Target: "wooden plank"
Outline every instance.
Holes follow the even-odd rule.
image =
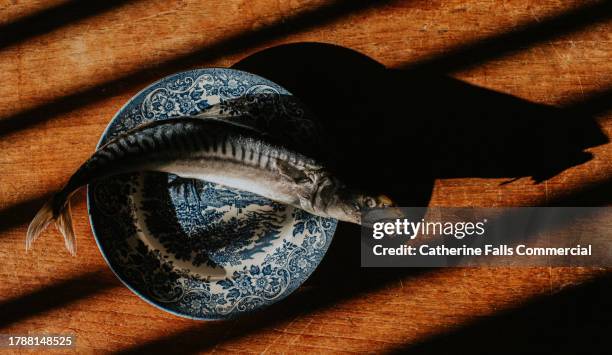
[[[609,6],[605,2],[512,0],[503,2],[484,0],[354,2],[350,1],[149,1],[119,2],[95,14],[70,2],[0,2],[0,34],[5,27],[58,6],[74,6],[85,18],[74,16],[37,30],[20,29],[20,40],[0,48],[0,233],[0,333],[76,332],[79,351],[143,351],[184,348],[191,351],[264,352],[371,352],[413,350],[440,352],[464,350],[486,337],[476,349],[512,338],[493,333],[491,329],[522,328],[511,350],[524,353],[530,345],[542,350],[551,338],[569,351],[582,341],[593,342],[602,338],[611,314],[609,270],[565,268],[397,270],[361,269],[351,227],[342,229],[320,268],[298,292],[273,308],[235,321],[203,323],[176,318],[146,304],[119,283],[108,269],[94,243],[87,220],[83,192],[73,208],[79,243],[79,257],[69,258],[57,233],[46,233],[29,255],[22,250],[26,224],[51,190],[57,189],[91,152],[111,116],[137,91],[162,76],[195,67],[232,65],[264,49],[296,42],[326,42],[356,51],[389,68],[403,70],[402,79],[410,68],[421,68],[422,78],[440,78],[426,104],[433,108],[457,103],[448,96],[463,92],[477,112],[509,119],[537,118],[540,111],[552,121],[526,132],[545,141],[556,131],[554,118],[567,114],[598,125],[604,138],[612,135],[612,115],[606,104],[612,82],[612,36]],[[610,202],[612,146],[603,142],[586,149],[593,158],[567,168],[536,184],[526,175],[510,183],[511,176],[496,173],[494,160],[489,170],[460,167],[446,151],[438,164],[457,168],[435,169],[440,174],[418,186],[420,200],[433,206],[512,206],[573,203],[598,204]],[[377,102],[382,111],[426,116],[429,112],[423,104],[418,111],[408,98],[391,102]],[[498,97],[501,107],[496,111],[480,98]],[[496,162],[515,165],[521,173],[520,157]],[[528,342],[531,332],[539,334],[543,342]],[[332,58],[312,58],[313,63],[332,63]],[[471,112],[466,104],[458,110],[463,118]],[[295,61],[276,72],[290,72]],[[398,91],[412,82],[397,82]],[[463,156],[465,164],[479,160]],[[361,87],[364,92],[381,88]]]

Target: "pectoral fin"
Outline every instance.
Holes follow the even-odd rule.
[[[291,181],[297,184],[309,184],[315,182],[312,178],[311,174],[309,174],[305,168],[301,168],[291,164],[289,162],[278,160],[276,164],[278,168],[279,174],[280,174]]]

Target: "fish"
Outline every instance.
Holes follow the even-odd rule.
[[[250,192],[280,203],[300,208],[312,214],[357,224],[361,224],[361,214],[365,209],[393,206],[391,199],[384,195],[371,195],[346,185],[321,163],[281,144],[271,136],[252,127],[237,122],[218,118],[187,116],[144,123],[115,137],[100,147],[80,166],[63,187],[46,202],[31,221],[26,234],[26,251],[31,249],[33,243],[48,226],[53,222],[64,238],[66,248],[72,255],[76,255],[76,239],[72,221],[70,200],[74,193],[86,185],[98,180],[117,175],[138,172],[165,172],[185,178],[199,179]]]

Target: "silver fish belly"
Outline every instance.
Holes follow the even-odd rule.
[[[64,237],[67,248],[72,254],[76,254],[76,242],[70,214],[70,197],[79,188],[98,179],[124,173],[143,171],[156,171],[170,173],[183,177],[200,179],[255,193],[275,201],[300,208],[317,215],[336,218],[347,222],[360,223],[360,212],[363,207],[376,207],[380,203],[386,203],[385,198],[372,198],[350,190],[323,167],[314,160],[276,144],[267,136],[249,127],[216,119],[189,118],[189,117],[147,123],[116,137],[100,148],[74,173],[64,188],[55,194],[53,198],[42,207],[29,226],[26,238],[26,249],[30,248],[33,242],[50,223],[55,222]]]

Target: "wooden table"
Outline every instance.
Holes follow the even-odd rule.
[[[585,348],[608,350],[612,316],[612,287],[610,270],[586,268],[548,268],[361,269],[355,228],[342,225],[324,261],[308,282],[289,298],[265,311],[232,321],[200,322],[181,319],[153,308],[121,285],[105,264],[91,235],[82,191],[73,205],[80,255],[70,258],[57,232],[46,232],[30,254],[23,252],[26,225],[50,192],[58,188],[89,155],[110,118],[137,91],[163,76],[192,67],[236,66],[265,75],[287,86],[327,118],[334,116],[334,100],[347,109],[336,128],[368,118],[383,119],[386,125],[369,132],[373,143],[406,141],[407,147],[398,156],[412,165],[407,172],[385,162],[399,153],[365,149],[354,153],[370,154],[364,174],[376,184],[391,189],[405,205],[458,206],[598,205],[611,202],[612,146],[607,142],[612,132],[611,94],[612,82],[612,7],[610,2],[509,0],[391,1],[166,1],[109,0],[95,6],[77,1],[0,1],[0,278],[0,333],[76,333],[79,352],[221,351],[254,353],[415,351],[429,353],[523,353],[529,351],[575,353]],[[316,44],[282,45],[299,42],[325,42],[339,47]],[[365,134],[360,123],[351,134]],[[353,147],[365,146],[365,135]]]

